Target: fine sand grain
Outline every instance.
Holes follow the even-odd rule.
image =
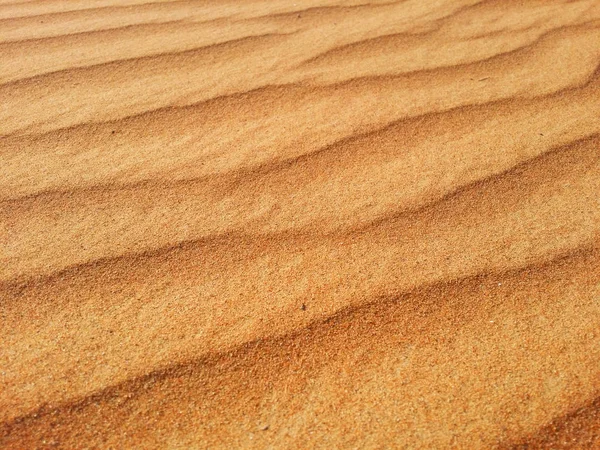
[[[67,0],[0,0],[0,448],[297,448],[600,448],[600,0]]]

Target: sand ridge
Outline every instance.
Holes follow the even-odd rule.
[[[248,1],[8,0],[0,2],[0,448],[225,447],[284,448],[416,448],[578,448],[600,446],[598,427],[600,284],[600,6],[598,1],[419,1],[261,0]]]

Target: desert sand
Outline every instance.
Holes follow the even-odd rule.
[[[325,448],[600,448],[600,0],[488,0],[0,0],[0,448]]]

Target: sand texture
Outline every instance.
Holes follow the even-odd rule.
[[[304,449],[457,448],[600,448],[600,0],[0,0],[0,449],[59,448]]]

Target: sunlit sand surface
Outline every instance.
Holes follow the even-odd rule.
[[[559,1],[165,0],[0,0],[0,448],[600,448],[600,1]]]

